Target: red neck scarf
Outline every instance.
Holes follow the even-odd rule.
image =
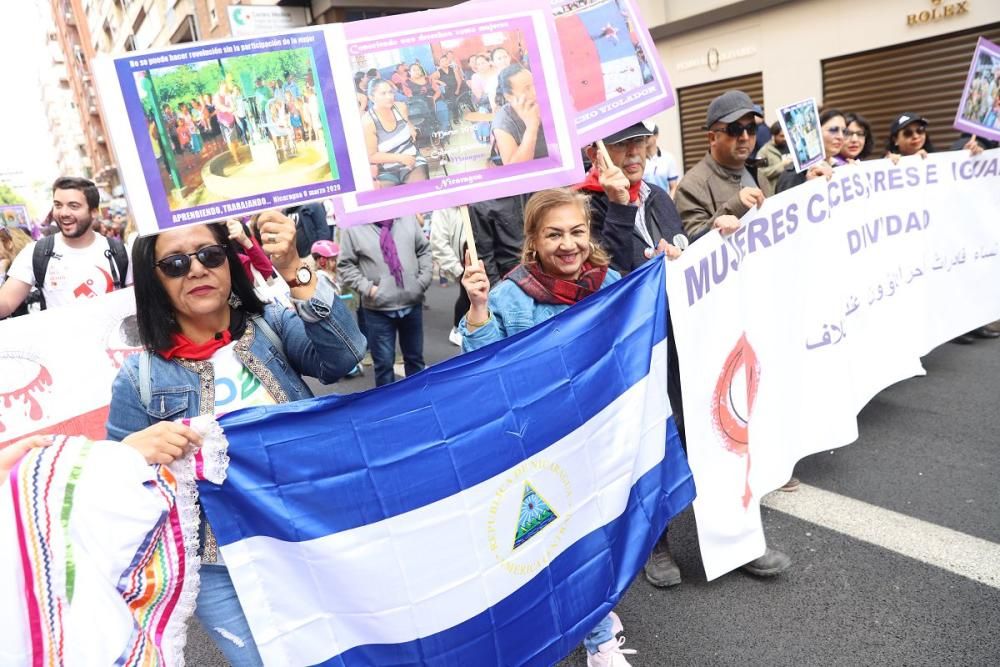
[[[601,185],[599,179],[599,173],[595,165],[587,173],[585,180],[576,186],[576,189],[604,193],[604,189]],[[641,179],[635,183],[629,185],[629,203],[635,203],[638,199],[642,182]]]
[[[178,358],[195,361],[202,361],[211,358],[214,353],[232,341],[232,333],[226,329],[204,343],[197,344],[182,334],[172,334],[173,346],[159,352],[162,357],[167,360]]]
[[[596,292],[602,285],[607,273],[608,267],[595,267],[588,261],[582,265],[580,277],[575,281],[569,281],[551,276],[543,272],[537,263],[520,264],[505,277],[511,280],[530,297],[537,302],[558,305],[572,305]]]

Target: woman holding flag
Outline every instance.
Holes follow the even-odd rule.
[[[309,375],[329,384],[348,374],[364,357],[365,340],[325,274],[318,276],[300,262],[295,245],[295,225],[288,217],[269,210],[257,218],[265,253],[290,287],[295,310],[260,302],[223,224],[206,224],[184,227],[137,239],[133,251],[137,325],[145,351],[127,359],[113,385],[107,429],[109,439],[122,441],[140,451],[149,463],[167,464],[201,442],[197,434],[178,420],[204,414],[216,414],[246,407],[288,402],[313,396],[301,376]],[[196,616],[230,663],[237,666],[262,664],[227,569],[221,562],[213,535],[204,516],[201,522],[202,568]]]

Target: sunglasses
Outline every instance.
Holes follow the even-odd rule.
[[[915,136],[923,136],[926,132],[926,128],[920,125],[916,125],[918,126],[903,128],[902,133],[905,138],[912,138]]]
[[[756,123],[752,122],[744,124],[735,121],[722,128],[717,128],[712,131],[723,131],[728,135],[735,138],[739,138],[745,133],[749,136],[756,136]]]
[[[191,257],[195,257],[205,268],[216,268],[224,264],[227,260],[226,246],[219,244],[204,247],[192,253],[181,253],[168,256],[156,262],[156,266],[168,277],[173,278],[184,276],[189,272],[192,262]]]

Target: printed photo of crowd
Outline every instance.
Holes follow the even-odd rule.
[[[529,54],[525,50],[521,33],[515,30],[444,40],[353,56],[355,92],[369,157],[370,172],[376,189],[548,157],[548,151]]]
[[[981,48],[977,53],[975,69],[973,76],[966,91],[962,109],[961,118],[982,127],[995,130],[1000,130],[1000,53],[992,52]]]
[[[152,152],[172,211],[272,191],[337,179],[337,165],[326,132],[326,114],[311,48],[298,48],[204,61],[137,72],[134,76],[144,111]]]

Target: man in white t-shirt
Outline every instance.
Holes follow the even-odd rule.
[[[668,152],[661,151],[658,146],[658,127],[654,125],[652,134],[647,140],[647,157],[643,180],[658,186],[669,194],[673,198],[679,183],[680,176],[675,158]]]
[[[93,231],[92,224],[99,208],[99,194],[95,185],[87,179],[61,176],[53,185],[52,218],[59,228],[59,233],[53,236],[54,243],[45,268],[43,285],[39,285],[47,308],[63,306],[79,298],[91,298],[114,290],[121,285],[132,284],[131,271],[121,250],[115,246],[116,241],[104,238]],[[35,284],[34,257],[36,245],[45,241],[28,244],[15,258],[8,271],[8,279],[0,288],[0,318],[7,317],[23,303]],[[123,268],[127,276],[119,278]]]

